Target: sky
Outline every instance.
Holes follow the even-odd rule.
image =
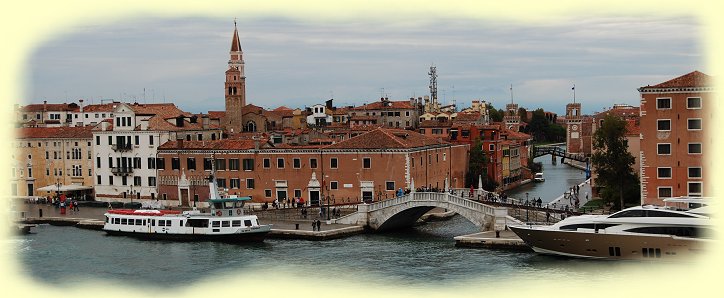
[[[484,100],[501,109],[512,100],[527,109],[543,108],[564,115],[565,104],[573,101],[575,84],[575,100],[582,103],[583,112],[591,114],[621,103],[639,106],[638,87],[657,84],[695,70],[709,74],[703,54],[702,27],[694,17],[621,16],[568,18],[556,21],[522,22],[486,19],[449,18],[385,20],[344,19],[315,22],[281,17],[244,17],[236,20],[244,55],[248,103],[271,109],[281,106],[301,108],[333,99],[336,106],[359,105],[379,100],[383,95],[392,100],[404,100],[429,94],[429,67],[435,65],[438,76],[438,98],[443,105],[455,101],[459,107],[470,106],[471,100]],[[28,60],[29,78],[23,103],[70,102],[100,103],[105,100],[146,103],[172,102],[185,111],[197,113],[224,109],[224,81],[234,24],[234,18],[177,17],[168,18],[152,17],[125,19],[109,23],[88,23],[68,28],[41,43]]]

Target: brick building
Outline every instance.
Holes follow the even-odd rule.
[[[711,148],[712,136],[704,134],[712,118],[711,110],[713,103],[714,89],[711,77],[699,71],[695,71],[656,85],[637,88],[641,96],[641,118],[640,122],[641,144],[640,160],[641,198],[643,204],[662,204],[663,199],[669,197],[710,195],[704,182],[707,174],[704,170],[704,154],[712,154]]]
[[[332,202],[341,203],[375,200],[394,196],[396,190],[425,186],[444,188],[446,177],[452,187],[463,187],[468,161],[468,145],[456,145],[433,138],[429,138],[412,131],[378,128],[349,139],[327,146],[284,146],[274,147],[268,143],[262,143],[251,140],[220,140],[203,142],[171,141],[159,147],[157,164],[159,179],[158,191],[161,199],[177,202],[181,205],[192,205],[195,197],[199,202],[205,202],[208,198],[207,178],[214,162],[219,187],[230,195],[251,196],[254,202],[270,202],[276,199],[302,197],[313,205],[328,197]]]

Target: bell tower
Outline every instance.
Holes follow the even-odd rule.
[[[567,129],[567,137],[566,141],[567,149],[567,153],[583,153],[582,131],[581,124],[582,126],[581,104],[573,102],[566,105],[566,114],[565,118]]]
[[[235,19],[230,54],[230,58],[228,62],[228,68],[225,74],[225,112],[224,127],[227,133],[237,133],[242,131],[243,124],[241,110],[246,105],[245,92],[245,82],[243,54],[239,38]]]

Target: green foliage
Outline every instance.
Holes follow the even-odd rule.
[[[556,123],[552,123],[546,118],[544,110],[539,108],[532,112],[532,116],[524,132],[525,132],[533,136],[535,141],[539,143],[544,143],[561,142],[565,141],[566,132],[564,128]]]
[[[488,113],[492,122],[499,122],[503,121],[503,117],[504,113],[501,109],[496,110],[492,105],[493,104],[487,104],[486,109],[487,107]]]
[[[482,177],[483,188],[490,191],[494,190],[497,186],[496,182],[483,173],[483,169],[487,166],[488,159],[482,149],[482,141],[477,137],[471,149],[467,175],[466,176],[465,182],[466,187],[472,186],[477,189],[479,177]]]
[[[596,184],[601,188],[599,195],[607,202],[613,202],[616,209],[621,209],[625,207],[627,203],[636,204],[640,201],[639,184],[638,177],[632,169],[635,159],[628,151],[628,145],[625,137],[626,127],[626,121],[616,116],[608,115],[603,119],[603,124],[595,133],[593,137],[593,147],[596,151],[591,157],[592,165],[597,175]]]
[[[526,109],[521,107],[521,108],[518,109],[518,115],[520,118],[522,123],[523,122],[529,122],[527,115],[527,111]]]

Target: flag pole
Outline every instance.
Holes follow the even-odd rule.
[[[573,89],[572,87],[573,93],[573,103],[577,102],[576,101],[575,92],[575,84],[573,84]]]

